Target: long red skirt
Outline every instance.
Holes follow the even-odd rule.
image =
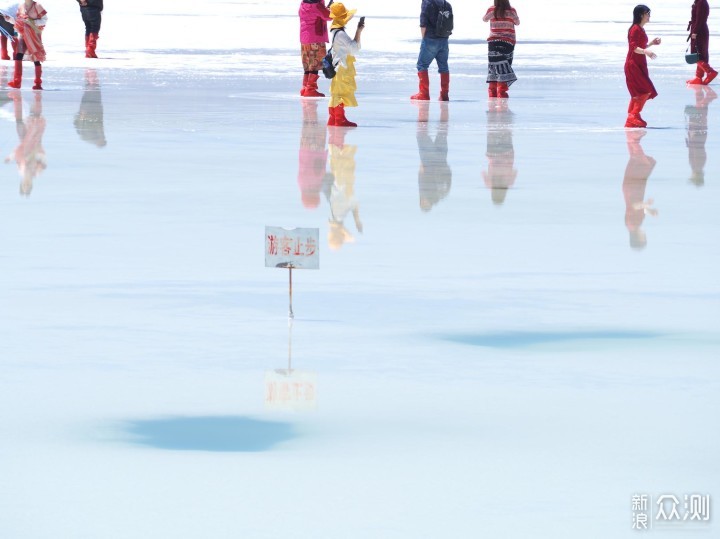
[[[637,97],[643,95],[650,94],[649,100],[655,98],[658,94],[649,76],[645,55],[634,55],[640,57],[636,60],[629,57],[625,64],[625,74],[627,87],[631,97]]]

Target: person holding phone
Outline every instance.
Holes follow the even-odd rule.
[[[347,127],[357,127],[356,123],[348,121],[344,111],[345,107],[357,107],[358,105],[355,95],[357,86],[355,78],[356,74],[354,65],[355,61],[355,56],[361,49],[361,35],[364,28],[364,18],[361,18],[353,39],[348,36],[345,30],[347,24],[356,12],[355,9],[347,10],[343,3],[332,3],[330,7],[330,15],[332,19],[331,32],[333,62],[337,64],[336,75],[332,79],[330,87],[331,97],[330,96],[328,126]]]

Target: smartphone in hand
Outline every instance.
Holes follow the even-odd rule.
[[[358,26],[360,27],[364,27],[365,25],[365,16],[361,16],[359,20]]]

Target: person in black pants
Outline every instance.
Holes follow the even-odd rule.
[[[14,29],[14,25],[12,23],[5,20],[3,15],[0,12],[0,59],[5,60],[10,60],[11,58],[8,52],[8,41],[10,38],[13,48],[13,52],[16,47],[16,33]]]
[[[96,51],[97,42],[101,25],[101,15],[103,8],[103,0],[77,0],[80,6],[81,15],[86,28],[85,37],[85,58],[97,58]]]

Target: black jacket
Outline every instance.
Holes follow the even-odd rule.
[[[87,8],[94,9],[101,11],[103,10],[103,0],[86,0],[86,4],[85,7],[81,5],[81,10],[83,7]],[[76,0],[79,2],[80,4],[80,0]]]

